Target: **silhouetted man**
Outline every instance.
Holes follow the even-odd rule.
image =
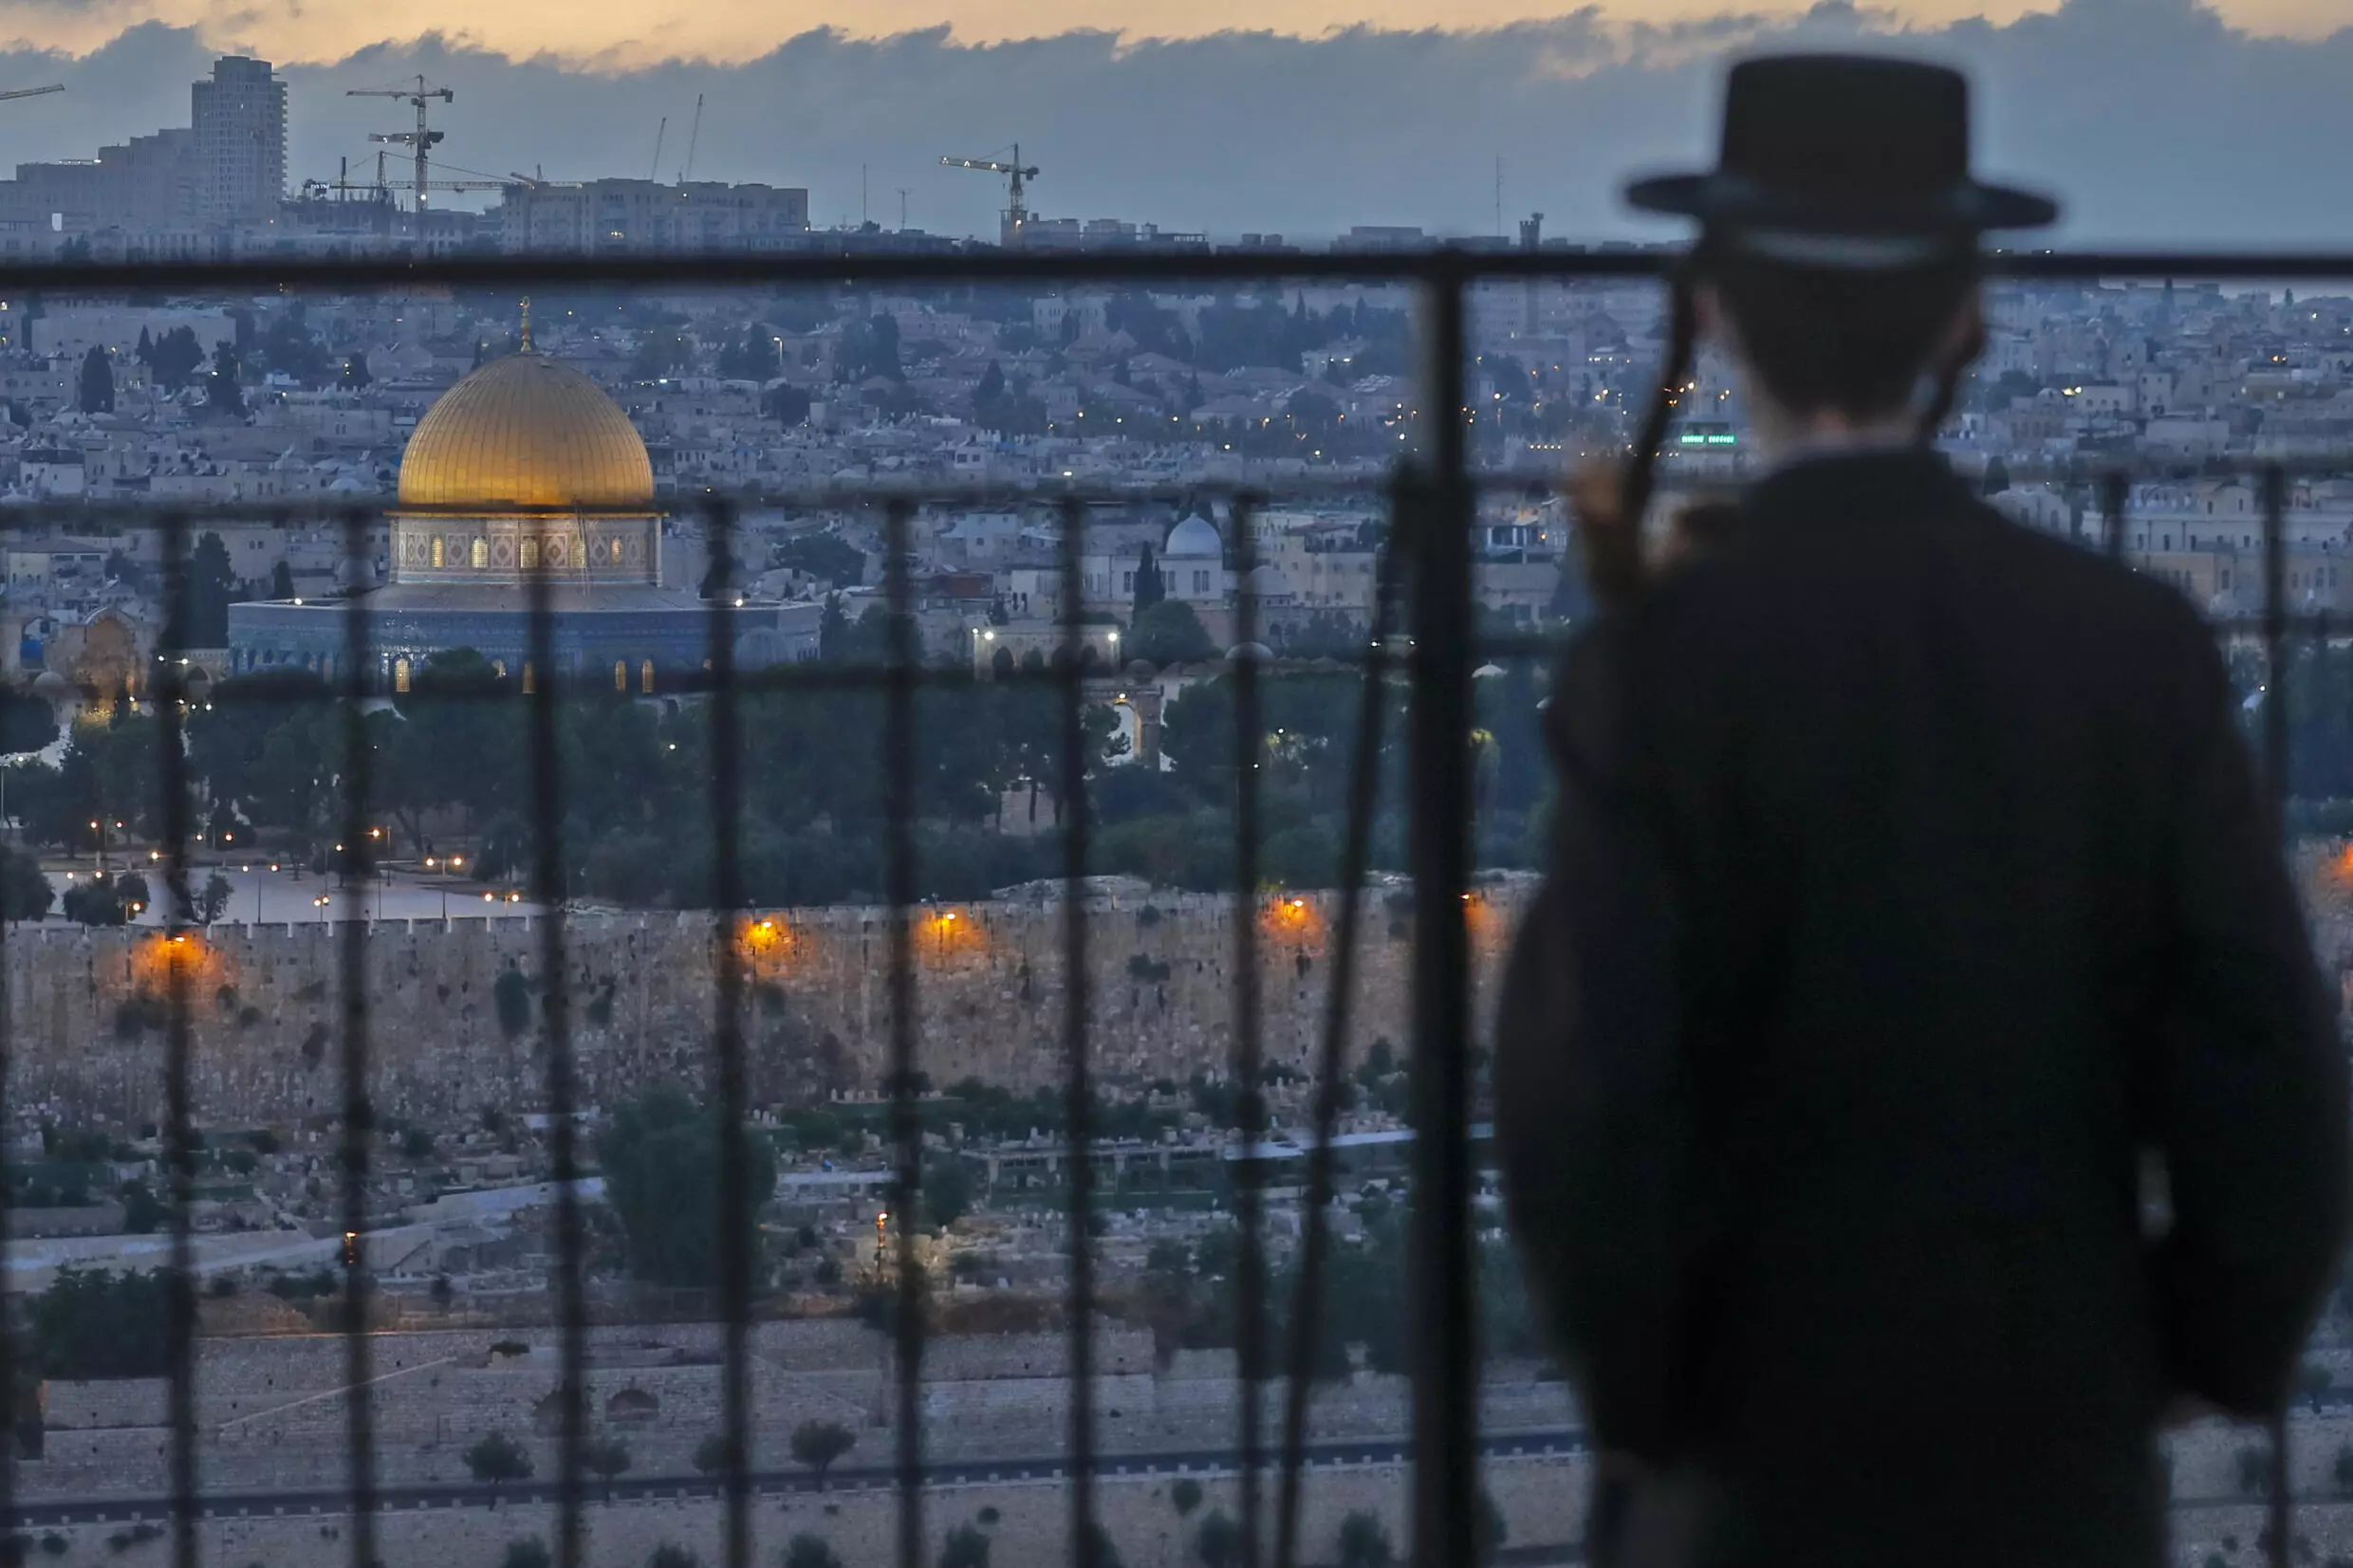
[[[1644,561],[1634,534],[1673,399],[1661,397],[1625,481],[1581,482],[1581,519],[1603,611],[1566,655],[1546,717],[1563,783],[1553,862],[1508,975],[1496,1065],[1500,1149],[1523,1254],[1602,1450],[1590,1545],[1603,1561],[1821,1568],[2154,1568],[2164,1559],[2164,1492],[2153,1437],[2186,1396],[2247,1416],[2277,1408],[2334,1262],[2346,1211],[2346,1079],[2334,1020],[2234,718],[2237,704],[2211,633],[2177,592],[2082,550],[2026,532],[1979,504],[1927,445],[1980,341],[1978,235],[2049,222],[2051,203],[1970,177],[1965,83],[1931,66],[1842,56],[1753,60],[1732,73],[1719,171],[1636,184],[1636,205],[1698,218],[1703,233],[1678,283],[1669,389],[1685,384],[1694,340],[1712,337],[1740,368],[1766,473],[1672,565]]]

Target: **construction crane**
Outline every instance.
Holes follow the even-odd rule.
[[[1012,145],[1010,161],[943,156],[940,159],[942,166],[1005,175],[1009,180],[1009,205],[1004,213],[1005,222],[1001,237],[1008,246],[1021,245],[1028,214],[1026,202],[1025,182],[1039,176],[1038,167],[1021,165],[1019,145]]]
[[[422,231],[430,189],[448,188],[447,184],[438,187],[429,180],[428,159],[431,147],[444,139],[445,134],[428,128],[428,105],[432,101],[454,101],[454,91],[446,87],[433,87],[420,73],[414,88],[361,89],[347,90],[346,96],[382,97],[413,103],[417,118],[414,132],[371,134],[369,140],[414,148],[414,195],[418,225]]]
[[[347,159],[336,181],[306,180],[304,184],[305,194],[332,192],[346,199],[351,193],[361,193],[378,201],[391,202],[391,191],[386,179],[384,152],[378,152],[376,176],[373,181],[353,181],[348,178]],[[428,179],[422,182],[423,190],[455,192],[504,191],[518,185],[536,187],[540,182],[529,176],[516,175],[506,178]]]
[[[677,182],[682,186],[691,180],[699,138],[699,123],[703,113],[704,95],[698,93],[695,106],[687,158]]]
[[[0,101],[8,101],[40,96],[56,93],[63,93],[65,89],[64,84],[58,83],[32,88],[0,91]]]

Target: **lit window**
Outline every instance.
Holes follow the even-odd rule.
[[[411,662],[404,656],[396,661],[394,669],[394,681],[396,692],[406,693],[411,691]]]
[[[435,569],[442,568],[445,563],[445,544],[443,537],[435,536],[431,539],[430,549],[431,564]]]
[[[614,667],[614,679],[616,692],[625,693],[627,690],[627,676],[625,660],[617,660]]]
[[[485,569],[488,564],[487,540],[477,537],[472,540],[471,547],[471,564],[475,569]]]
[[[522,690],[527,695],[535,692],[534,666],[528,660],[523,666]]]
[[[640,686],[642,693],[649,694],[655,692],[655,666],[649,657],[641,662],[640,671]]]

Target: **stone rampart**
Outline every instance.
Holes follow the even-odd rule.
[[[136,1125],[161,1116],[166,1037],[155,1003],[179,987],[191,1004],[195,1106],[201,1124],[234,1127],[324,1116],[340,1106],[341,988],[335,927],[219,925],[176,943],[152,931],[92,932],[55,924],[19,929],[6,946],[13,1095],[60,1112]],[[469,1118],[484,1105],[532,1111],[543,1099],[545,1002],[540,932],[527,916],[375,923],[363,943],[369,1049],[378,1112],[431,1122]],[[753,1103],[788,1105],[876,1091],[883,1075],[889,1030],[890,914],[878,908],[824,908],[748,917],[735,938],[746,969]],[[1231,1051],[1236,905],[1220,895],[1098,893],[1092,896],[1087,985],[1097,1080],[1114,1093],[1223,1067]],[[919,1067],[940,1085],[971,1076],[1018,1090],[1058,1082],[1064,1065],[1063,908],[1050,899],[927,907],[914,913]],[[566,926],[566,975],[582,1104],[608,1104],[655,1080],[706,1079],[718,941],[706,915],[649,913],[573,915]],[[1266,1059],[1306,1069],[1317,1050],[1329,987],[1335,896],[1306,894],[1256,900]],[[1352,1048],[1406,1035],[1411,921],[1393,895],[1368,893],[1355,969]],[[1482,891],[1469,905],[1479,973],[1491,979],[1523,892],[1511,882]],[[510,969],[529,988],[528,1021],[503,1020],[496,987]]]

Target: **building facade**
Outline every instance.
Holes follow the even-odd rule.
[[[216,60],[212,78],[192,86],[192,124],[198,180],[198,218],[221,226],[271,220],[286,191],[287,85],[275,77],[270,62],[232,55]]]
[[[575,252],[753,251],[794,248],[808,230],[808,200],[806,189],[710,181],[668,183],[624,178],[602,178],[576,184],[517,184],[507,187],[495,217],[501,248],[510,253]]]
[[[347,605],[358,604],[367,617],[367,684],[398,694],[435,653],[470,648],[529,692],[539,677],[528,616],[535,590],[544,592],[551,617],[550,656],[565,681],[639,696],[662,693],[709,667],[714,606],[694,588],[665,585],[660,569],[662,518],[647,448],[625,415],[588,377],[529,349],[487,363],[459,381],[420,420],[402,459],[391,533],[389,583],[325,604],[296,599],[231,606],[231,669],[240,674],[288,665],[342,679],[349,674]],[[760,600],[739,596],[726,604],[737,665],[754,668],[815,657],[821,605]]]

